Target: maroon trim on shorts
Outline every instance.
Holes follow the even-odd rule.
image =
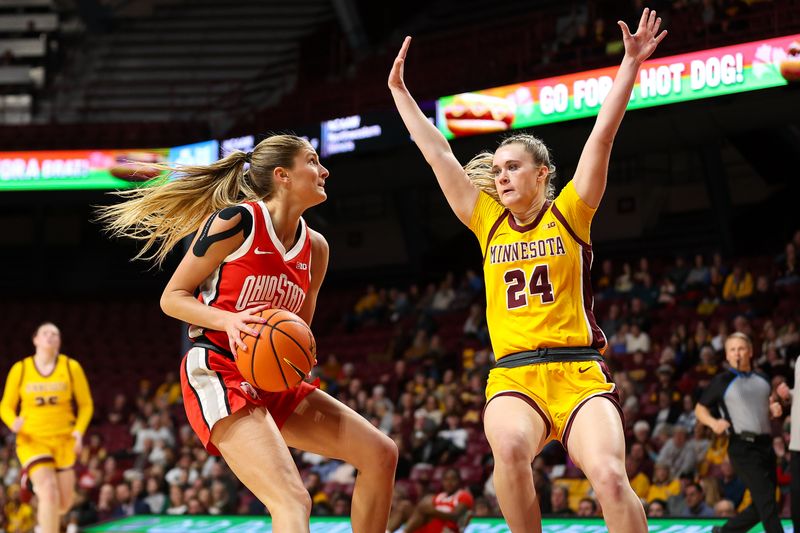
[[[617,409],[620,415],[621,422],[624,429],[624,416],[619,401],[619,395],[614,391],[592,396],[583,400],[573,411],[566,425],[564,433],[560,441],[569,455],[568,440],[572,424],[576,416],[582,407],[591,400],[595,398],[602,397],[608,399]]]
[[[56,468],[56,472],[64,472],[69,471],[74,469],[74,464],[68,467],[60,468]]]
[[[539,223],[550,206],[555,204],[547,200],[540,211],[532,222],[526,225],[521,225],[517,223],[512,213],[509,210],[507,215],[510,227],[518,232],[523,233],[533,230]]]
[[[484,407],[482,413],[481,418],[483,418],[488,403],[498,397],[507,396],[518,397],[530,405],[541,417],[545,423],[546,429],[545,440],[550,435],[552,426],[548,418],[540,406],[531,398],[520,392],[514,391],[503,391],[491,397]]]
[[[43,463],[51,463],[55,466],[55,461],[54,457],[50,456],[40,457],[32,461],[27,465],[23,467],[29,474],[33,467],[39,465]]]

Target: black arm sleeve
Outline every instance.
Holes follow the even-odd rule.
[[[723,401],[724,394],[730,382],[734,376],[729,372],[724,372],[724,373],[716,375],[705,390],[697,402],[708,408],[717,408],[719,404]]]

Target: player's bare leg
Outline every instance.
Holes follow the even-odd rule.
[[[648,531],[645,513],[641,503],[631,487],[625,469],[625,441],[619,413],[616,408],[607,398],[596,397],[589,400],[576,414],[566,445],[571,458],[587,477],[593,488],[603,511],[603,516],[610,533],[644,533]]]
[[[282,432],[289,446],[345,461],[353,465],[358,471],[352,501],[351,520],[354,533],[385,533],[391,506],[395,471],[398,458],[397,447],[393,441],[352,410],[320,390],[315,390],[304,399],[283,426]]]
[[[245,408],[217,422],[212,430],[211,441],[219,450],[232,471],[270,511],[274,532],[308,532],[310,515],[312,503],[289,451],[273,419],[264,408]]]
[[[508,396],[500,396],[492,399],[487,406],[484,415],[485,432],[495,459],[493,480],[498,501],[503,515],[512,533],[541,533],[541,511],[536,499],[531,463],[544,445],[546,434],[546,427],[543,419],[528,403],[518,397]]]
[[[59,515],[65,515],[70,511],[74,503],[75,483],[75,474],[74,469],[70,468],[65,470],[57,471],[56,475],[57,479],[59,495]]]
[[[40,533],[59,533],[59,504],[59,487],[56,472],[53,466],[47,466],[39,465],[29,474],[38,501],[37,518]]]

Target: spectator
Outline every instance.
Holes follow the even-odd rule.
[[[661,499],[656,499],[649,502],[646,509],[648,518],[662,518],[668,516],[667,509],[667,505],[665,501]]]
[[[21,501],[19,485],[13,484],[6,489],[6,494],[7,502],[3,509],[7,521],[5,530],[11,533],[26,533],[32,531],[35,523],[35,517],[33,508],[28,504]]]
[[[673,280],[668,277],[663,278],[659,288],[658,303],[667,306],[673,305],[675,303],[677,290],[676,286]]]
[[[75,502],[72,509],[69,514],[70,518],[70,522],[82,527],[94,524],[98,522],[98,516],[97,509],[90,496],[86,490],[78,488],[75,495]]]
[[[646,500],[648,502],[652,502],[655,500],[662,500],[665,502],[672,496],[680,494],[680,483],[678,479],[671,477],[671,465],[664,463],[656,463],[652,481]]]
[[[633,288],[633,281],[631,267],[627,262],[623,264],[623,272],[616,278],[615,285],[615,291],[619,294],[627,294],[631,292]]]
[[[105,483],[100,488],[97,506],[97,518],[100,522],[109,520],[114,517],[114,512],[117,505],[115,498],[115,493],[114,486],[109,483]]]
[[[571,517],[576,515],[575,511],[569,507],[569,495],[568,490],[564,485],[554,484],[551,490],[551,499],[550,497],[551,506],[550,515],[556,517]]]
[[[595,285],[598,293],[608,297],[613,289],[612,285],[614,280],[613,273],[613,265],[611,261],[607,259],[602,262],[601,273]]]
[[[577,516],[582,517],[593,517],[598,515],[598,507],[596,502],[593,498],[585,497],[580,500],[578,507]]]
[[[689,394],[684,394],[682,400],[682,411],[676,422],[677,425],[685,428],[687,432],[693,432],[696,422],[696,416],[694,411],[695,403],[693,397]]]
[[[630,332],[626,337],[626,352],[631,354],[637,351],[641,351],[649,354],[651,347],[651,343],[649,335],[645,332],[641,330],[639,324],[632,324]]]
[[[696,254],[694,260],[694,267],[689,271],[685,283],[687,288],[692,289],[703,289],[709,286],[711,281],[710,269],[704,264],[704,259],[702,254]]]
[[[684,491],[685,508],[685,512],[681,512],[679,516],[686,516],[696,518],[705,518],[715,516],[714,511],[705,501],[705,495],[702,487],[699,483],[693,482],[688,484]]]
[[[715,517],[726,518],[730,518],[736,515],[736,510],[733,503],[729,500],[725,499],[720,499],[714,506],[713,511]]]
[[[620,309],[618,304],[612,304],[609,308],[607,316],[601,323],[601,328],[608,338],[614,335],[623,322],[620,315]]]
[[[168,405],[173,405],[179,402],[181,398],[181,390],[180,383],[174,371],[170,371],[166,373],[164,382],[156,389],[155,397],[164,399]]]
[[[657,460],[658,463],[670,465],[670,476],[676,477],[683,473],[692,472],[696,469],[698,455],[693,442],[688,440],[688,431],[685,426],[677,425],[673,427],[673,434],[661,450]]]
[[[430,310],[436,313],[441,313],[449,309],[455,298],[455,292],[452,287],[453,281],[453,273],[448,273],[447,277],[440,284],[434,295],[430,305]]]
[[[152,514],[163,514],[167,508],[168,501],[165,493],[164,492],[164,483],[156,477],[148,477],[146,483],[146,495],[144,501]]]
[[[169,491],[169,501],[168,506],[165,512],[168,515],[182,515],[187,514],[187,507],[184,503],[183,492],[179,485],[171,485]]]
[[[747,300],[753,293],[753,281],[752,276],[749,272],[745,271],[742,265],[737,264],[731,273],[726,277],[722,295],[724,300],[731,302],[742,301]]]
[[[753,316],[760,318],[769,316],[774,310],[778,302],[778,296],[771,288],[769,284],[769,278],[765,275],[759,275],[756,280],[756,284],[755,291],[752,297],[750,306]]]
[[[667,271],[666,276],[671,279],[675,286],[681,290],[683,290],[689,271],[684,258],[682,255],[677,255],[673,266]]]

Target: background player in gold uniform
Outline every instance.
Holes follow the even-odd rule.
[[[613,383],[607,377],[601,354],[607,341],[594,322],[589,273],[592,256],[589,233],[590,223],[604,193],[612,144],[641,66],[665,36],[655,12],[645,9],[636,33],[632,35],[624,22],[620,21],[626,53],[585,147],[573,178],[553,202],[551,182],[554,171],[546,145],[528,134],[507,138],[493,154],[480,154],[462,169],[444,137],[422,114],[403,82],[403,69],[410,38],[405,39],[389,77],[389,86],[398,109],[414,140],[433,169],[447,200],[457,217],[475,233],[482,245],[487,302],[487,318],[497,365],[488,378],[484,427],[495,458],[494,482],[500,506],[510,529],[516,533],[541,531],[540,511],[536,501],[530,463],[550,439],[561,439],[574,462],[582,469],[593,486],[611,532],[639,533],[647,531],[644,509],[629,484],[624,467],[624,436]]]
[[[19,460],[28,473],[38,499],[37,517],[41,533],[59,533],[59,516],[68,512],[72,506],[75,481],[73,466],[82,446],[82,437],[93,415],[93,402],[83,369],[78,362],[60,353],[61,338],[59,329],[53,323],[44,323],[37,329],[33,338],[36,354],[15,363],[8,375],[0,407],[0,418],[16,435],[16,447]],[[73,408],[73,399],[77,407],[77,414]]]

